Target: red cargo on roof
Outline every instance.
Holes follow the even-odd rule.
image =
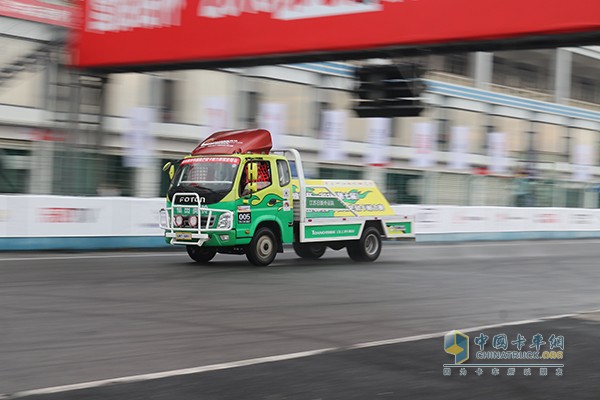
[[[246,153],[257,153],[268,154],[272,147],[272,141],[270,131],[263,129],[254,129],[250,130],[234,130],[217,132],[211,135],[193,150],[192,156],[201,155],[233,154]]]

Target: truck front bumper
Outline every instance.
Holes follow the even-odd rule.
[[[165,236],[166,242],[173,245],[222,246],[228,244],[219,244],[222,242],[230,242],[232,235],[235,242],[235,231],[232,229],[233,225],[233,212],[228,210],[212,209],[201,206],[199,200],[197,206],[179,207],[181,209],[194,209],[197,217],[196,224],[192,227],[185,227],[181,221],[176,225],[174,219],[174,207],[170,207],[165,209],[161,209],[159,215],[159,227],[165,231]],[[201,222],[204,217],[207,223]],[[179,195],[177,193],[174,198]]]
[[[235,229],[216,233],[205,234],[207,233],[196,234],[198,233],[192,233],[190,238],[190,232],[180,232],[176,231],[172,232],[167,231],[165,234],[165,239],[168,244],[179,245],[195,245],[209,247],[233,247],[248,244],[251,240],[251,238],[237,238]]]

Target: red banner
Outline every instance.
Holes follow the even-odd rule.
[[[0,16],[4,16],[66,27],[74,27],[73,12],[73,8],[64,6],[57,5],[35,0],[0,0]]]
[[[281,55],[293,55],[323,52],[344,52],[391,47],[427,45],[450,42],[493,40],[543,35],[579,33],[600,30],[600,2],[592,0],[550,1],[544,0],[308,0],[83,0],[83,25],[74,39],[73,64],[84,67],[117,67],[122,66],[201,62]]]

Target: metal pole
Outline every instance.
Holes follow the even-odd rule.
[[[78,194],[80,188],[79,183],[79,179],[81,175],[79,162],[80,158],[78,142],[79,128],[80,92],[79,73],[69,69],[69,91],[70,95],[69,102],[69,115],[67,124],[68,126],[68,135],[66,153],[66,162],[63,166],[64,177],[63,182],[65,186],[65,194],[73,195]]]
[[[98,193],[99,185],[104,183],[107,179],[106,161],[104,156],[101,151],[104,140],[104,128],[106,120],[106,89],[108,81],[108,77],[102,75],[99,90],[99,99],[98,120],[98,124],[95,131],[95,139],[93,145],[94,152],[96,160],[94,165],[95,169],[94,173],[95,179],[95,192]]]

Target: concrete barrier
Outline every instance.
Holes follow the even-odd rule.
[[[90,249],[159,247],[166,246],[162,237],[162,230],[158,228],[158,212],[164,205],[164,199],[157,198],[147,199],[119,197],[79,197],[14,195],[15,196],[0,196],[0,250]]]
[[[158,212],[164,205],[164,198],[90,197],[44,196],[20,195],[2,195],[0,199],[0,250],[98,249],[119,248],[153,248],[167,246],[158,227]],[[600,238],[600,210],[592,209],[476,207],[409,205],[395,205],[394,209],[398,214],[411,215],[415,220],[415,230],[418,242],[549,239]]]
[[[594,209],[562,208],[526,208],[504,207],[469,207],[447,206],[403,205],[393,207],[398,214],[410,215],[414,218],[417,241],[441,242],[452,241],[556,239],[593,238],[600,238],[600,210]]]

